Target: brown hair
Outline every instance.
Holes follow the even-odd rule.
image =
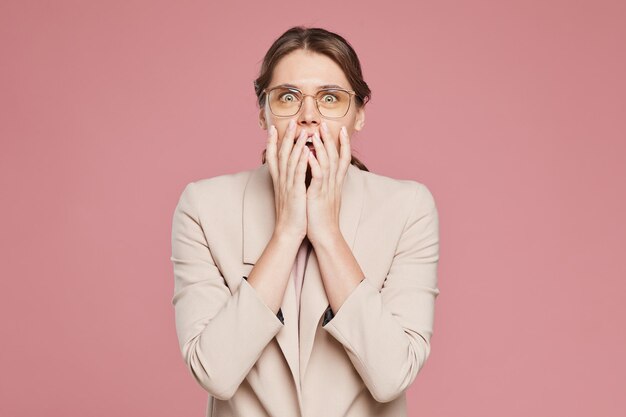
[[[272,78],[273,70],[281,58],[296,50],[301,49],[326,55],[339,65],[345,74],[352,88],[356,92],[355,99],[358,109],[371,100],[371,90],[363,79],[360,63],[355,51],[345,38],[339,35],[321,28],[307,28],[303,26],[295,26],[283,33],[271,46],[264,57],[259,76],[254,82],[254,86],[258,104],[260,109],[265,106],[266,95],[261,92],[267,87]],[[359,159],[352,155],[350,163],[362,170],[369,171]],[[262,153],[262,163],[266,163],[266,149]]]

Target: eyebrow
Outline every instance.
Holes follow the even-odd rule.
[[[319,89],[334,88],[345,89],[344,87],[334,84],[327,84],[318,86],[316,87]],[[293,84],[285,83],[286,84],[281,84],[276,87],[283,87],[299,89],[300,90],[301,88]]]

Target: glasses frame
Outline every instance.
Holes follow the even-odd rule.
[[[294,114],[288,116],[284,116],[278,115],[274,113],[268,99],[267,103],[271,113],[275,116],[284,118],[288,117],[292,117],[296,115],[300,112],[303,103],[306,97],[313,97],[315,104],[316,109],[322,118],[331,119],[340,119],[346,116],[350,109],[352,101],[352,97],[356,95],[356,92],[352,90],[348,90],[341,88],[333,87],[335,88],[325,88],[318,91],[313,95],[308,94],[304,94],[300,89],[291,87],[286,87],[282,85],[280,85],[270,88],[266,88],[262,90],[262,94],[265,94],[269,99],[269,93],[275,89],[282,88],[296,92],[298,92],[302,97],[297,110]],[[348,93],[350,97],[348,105],[346,112],[342,116],[334,117],[324,116],[321,112],[319,108],[319,103],[316,97],[319,93],[324,91],[342,91]]]

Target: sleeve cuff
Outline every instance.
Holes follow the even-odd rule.
[[[254,289],[247,281],[248,277],[244,276],[243,277],[246,282],[245,286],[246,285],[250,287],[254,292],[257,298],[266,308],[268,310],[273,313],[258,296],[258,295]],[[280,321],[284,326],[284,319],[283,315],[282,310],[280,307],[279,310],[276,316]]]
[[[326,326],[332,319],[336,316],[332,311],[330,304],[329,304],[325,312],[324,313],[322,327]],[[339,311],[343,311],[345,305],[355,294],[358,291],[359,287],[363,286],[363,283],[365,279],[364,277],[359,284],[352,292],[344,302],[340,308]]]

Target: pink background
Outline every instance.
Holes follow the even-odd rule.
[[[320,26],[346,36],[361,57],[365,78],[373,91],[364,131],[352,137],[355,153],[374,173],[424,182],[431,189],[439,206],[441,227],[440,290],[431,357],[409,390],[410,416],[619,416],[626,408],[623,392],[626,369],[626,255],[626,186],[626,4],[622,1],[553,1],[383,2],[368,7],[359,2],[320,1],[313,3],[274,2],[126,1],[1,1],[0,6],[0,109],[2,221],[0,408],[1,416],[203,416],[207,397],[185,368],[177,344],[171,300],[173,285],[170,238],[173,209],[186,182],[258,166],[266,135],[259,127],[252,84],[266,49],[290,25]]]

